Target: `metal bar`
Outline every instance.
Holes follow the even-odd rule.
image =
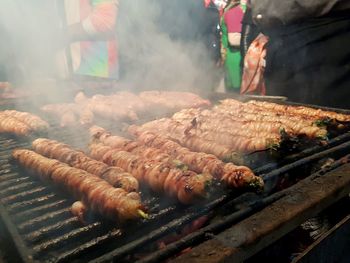
[[[296,263],[296,262],[303,263],[308,263],[331,262],[341,262],[340,259],[348,249],[350,244],[350,215],[349,215],[343,219],[335,226],[322,236],[308,248],[300,255],[291,262]]]
[[[10,138],[6,137],[8,138],[2,138],[1,143],[4,145],[6,145],[6,149],[3,149],[2,152],[6,152],[10,147],[16,147],[16,146],[20,147],[26,144],[28,144],[28,142],[23,142],[23,138],[22,140],[19,140],[19,138]]]
[[[325,106],[321,106],[310,104],[300,103],[288,101],[276,100],[266,100],[273,103],[287,105],[301,106],[314,108],[328,111],[332,111],[340,113],[349,114],[350,114],[350,110],[346,109],[334,108]],[[245,102],[251,100],[252,100],[252,98],[248,96],[242,95],[236,95],[238,94],[227,92],[229,93],[223,93],[211,92],[213,93],[209,94],[209,99],[217,101],[230,98],[238,100]],[[260,96],[262,97],[258,100],[263,100],[264,102],[264,96]]]
[[[63,199],[60,200],[56,201],[55,201],[51,203],[42,205],[41,206],[37,206],[33,208],[13,214],[16,219],[17,223],[20,220],[28,220],[29,217],[33,217],[33,214],[40,212],[42,212],[42,213],[46,211],[46,213],[48,212],[47,210],[53,209],[57,210],[57,208],[63,205],[67,205],[67,201]],[[69,205],[68,209],[70,207]]]
[[[42,223],[43,221],[46,222],[47,220],[62,216],[62,215],[66,214],[71,216],[70,211],[70,206],[69,208],[65,208],[58,210],[57,211],[45,214],[42,215],[26,221],[26,222],[23,223],[18,225],[18,228],[21,232],[24,231],[28,229],[33,229],[35,225]]]
[[[200,230],[185,237],[178,241],[166,246],[166,248],[162,250],[155,252],[139,261],[141,262],[158,262],[164,260],[170,256],[175,254],[188,247],[197,244],[207,236],[212,234],[216,232],[219,228],[223,228],[219,222],[217,227],[214,223],[214,225],[210,225]],[[261,200],[259,200],[261,205],[264,207],[276,201],[285,195],[288,189],[286,189]],[[253,209],[250,207],[243,210],[235,213],[222,220],[225,225],[231,225],[239,220],[235,220],[235,216],[244,215],[245,211],[249,212]],[[333,167],[325,168],[317,173],[323,174],[330,170],[334,169],[344,164],[345,160],[341,159],[332,164]],[[225,222],[230,220],[232,222]],[[259,203],[256,204],[259,206]]]
[[[23,240],[13,224],[9,216],[5,211],[6,211],[0,201],[0,220],[1,222],[4,226],[2,234],[2,238],[8,237],[6,240],[10,243],[10,247],[16,252],[16,256],[21,262],[26,263],[30,263],[34,262],[32,257],[31,255],[33,254],[24,243]]]
[[[190,213],[177,219],[173,220],[167,224],[162,226],[148,234],[142,237],[132,241],[127,244],[116,249],[92,261],[92,262],[96,263],[100,262],[104,262],[114,258],[122,258],[122,257],[138,248],[148,244],[160,238],[173,231],[175,231],[188,223],[205,214],[212,210],[215,207],[225,202],[229,198],[226,194],[220,198],[212,202],[208,205],[199,211]]]
[[[96,222],[86,226],[75,229],[67,233],[63,234],[58,237],[37,245],[33,247],[33,251],[34,250],[36,254],[41,254],[54,247],[60,246],[66,242],[73,241],[70,239],[75,239],[82,235],[95,230],[101,230],[101,222]]]
[[[21,184],[16,184],[12,186],[8,186],[8,187],[2,190],[0,190],[0,195],[4,196],[12,194],[15,194],[12,192],[20,191],[24,191],[24,190],[29,188],[33,188],[33,186],[37,186],[37,183],[33,181],[28,181],[30,182],[19,183]]]
[[[301,159],[311,155],[314,154],[319,153],[333,147],[350,140],[350,133],[346,133],[332,139],[324,146],[315,146],[307,149],[293,156],[287,156],[282,162],[274,163],[276,162],[270,163],[269,163],[254,170],[255,174],[259,175],[262,174],[269,172],[275,169],[280,166],[286,165],[289,163],[294,162]]]
[[[11,171],[9,170],[1,170],[0,173],[1,174],[0,177],[0,181],[3,182],[4,182],[9,179],[10,180],[19,178],[19,176],[18,175],[13,173],[8,173]],[[7,173],[3,175],[2,176],[2,172],[9,172]]]
[[[301,106],[314,108],[323,110],[328,111],[333,111],[338,113],[349,114],[350,114],[350,110],[348,109],[335,108],[331,107],[324,106],[320,106],[312,104],[296,103],[298,102],[296,102],[287,101],[283,103],[286,104],[294,106]]]
[[[29,206],[35,205],[39,205],[42,203],[48,202],[52,199],[56,198],[56,194],[52,193],[50,194],[23,201],[15,202],[7,206],[7,210],[10,212],[14,212],[17,210],[28,207]]]
[[[61,231],[66,227],[71,227],[75,224],[81,224],[78,218],[76,217],[72,217],[68,219],[60,221],[52,225],[49,225],[36,230],[25,235],[25,239],[30,242],[34,243],[41,239],[46,238],[52,236],[52,233],[55,232]]]
[[[265,184],[265,188],[267,192],[271,191],[274,189],[277,179],[283,174],[284,174],[289,171],[302,166],[313,162],[321,159],[327,157],[337,154],[342,154],[350,149],[350,141],[340,145],[316,154],[307,157],[296,161],[288,165],[284,166],[269,173],[265,174],[261,176],[264,180]]]
[[[299,225],[339,200],[348,195],[350,188],[350,164],[346,164],[324,175],[315,174],[299,182],[288,189],[287,195],[259,212],[233,226],[225,231],[215,236],[215,238],[205,242],[194,248],[188,253],[173,261],[176,262],[203,262],[204,258],[206,263],[217,262],[241,262],[245,260],[276,241]]]
[[[58,256],[57,255],[56,261],[57,263],[62,262],[69,262],[69,259],[75,258],[82,254],[82,253],[86,253],[87,251],[103,244],[108,241],[121,235],[122,231],[118,229],[116,229],[104,235],[95,238],[87,242],[82,244],[75,248],[62,253]]]
[[[7,158],[2,159],[0,161],[0,165],[2,166],[7,164],[8,163]],[[1,155],[0,158],[2,157]]]
[[[263,199],[258,201],[254,205],[232,214],[224,218],[219,221],[201,229],[171,244],[167,245],[165,249],[155,252],[139,261],[137,262],[141,263],[160,262],[188,247],[197,244],[207,238],[211,237],[215,234],[223,230],[236,222],[253,214],[276,201],[285,196],[285,192],[281,191]]]
[[[29,142],[19,142],[15,140],[12,140],[10,144],[9,142],[5,150],[1,151],[1,156],[3,160],[7,160],[11,158],[11,153],[13,149],[18,148],[26,148],[30,146]]]
[[[48,189],[44,186],[40,186],[42,187],[37,187],[33,189],[24,192],[18,193],[4,198],[3,197],[1,201],[5,204],[10,202],[14,202],[17,200],[21,200],[29,198],[34,195],[45,193],[47,190]]]
[[[5,181],[0,181],[0,186],[1,188],[8,187],[8,185],[10,185],[31,180],[31,178],[29,177],[19,177],[21,178],[17,178],[9,179]]]

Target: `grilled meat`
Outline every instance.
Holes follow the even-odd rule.
[[[150,132],[142,132],[137,126],[129,126],[129,132],[136,136],[138,140],[148,146],[151,146],[162,150],[170,155],[175,159],[179,160],[186,165],[192,170],[199,173],[210,173],[216,178],[222,181],[230,187],[235,187],[233,188],[242,187],[253,186],[261,189],[263,186],[263,182],[261,178],[254,175],[254,174],[248,167],[242,166],[237,166],[231,163],[226,164],[213,155],[200,152],[194,152],[163,136]]]
[[[253,105],[264,110],[268,110],[293,115],[297,115],[316,120],[324,118],[328,118],[343,122],[349,122],[350,120],[350,115],[343,114],[319,109],[315,109],[310,107],[301,106],[283,105],[278,104],[269,102],[257,101],[252,100],[246,104]]]
[[[180,169],[172,168],[168,163],[164,163],[155,160],[143,158],[132,153],[100,144],[90,144],[90,155],[94,158],[102,161],[110,165],[120,167],[132,174],[141,182],[146,183],[153,191],[166,194],[177,199],[184,204],[189,204],[194,202],[199,198],[205,197],[207,193],[207,187],[212,183],[212,177],[208,174],[197,174],[192,171],[185,171]]]
[[[36,115],[26,112],[22,112],[14,110],[7,110],[3,111],[0,111],[0,132],[9,133],[13,133],[19,136],[27,136],[34,132],[38,132],[46,130],[49,126],[49,124]]]
[[[195,94],[188,92],[163,91],[156,91],[152,90],[154,91],[149,91],[141,92],[139,96],[145,103],[155,106],[158,106],[169,109],[176,110],[187,108],[194,108],[206,106],[211,106],[211,103],[207,100],[202,99],[201,97]]]
[[[282,115],[278,112],[265,112],[261,110],[253,109],[238,101],[229,100],[229,102],[225,101],[220,105],[215,107],[211,110],[187,109],[174,114],[173,119],[182,123],[191,122],[195,119],[197,129],[208,131],[229,132],[233,135],[237,136],[254,137],[276,137],[280,135],[281,129],[294,136],[303,134],[311,138],[324,137],[327,135],[327,130],[323,127],[316,126],[314,121],[309,120],[296,116],[286,116]]]
[[[139,119],[138,114],[151,113],[156,109],[159,110],[172,110],[172,111],[184,108],[194,107],[209,106],[210,102],[199,97],[199,96],[192,93],[184,92],[172,92],[148,91],[140,93],[139,95],[124,91],[120,91],[110,95],[95,95],[90,98],[86,96],[83,92],[79,92],[76,96],[73,103],[49,104],[41,108],[42,111],[49,113],[60,119],[61,127],[76,125],[78,122],[83,125],[91,125],[96,116],[97,116],[115,121],[136,121]]]
[[[192,170],[198,173],[209,173],[215,176],[217,179],[222,180],[229,186],[234,188],[252,186],[259,188],[263,187],[263,182],[260,177],[256,177],[250,169],[244,166],[236,166],[232,164],[226,164],[219,160],[215,156],[203,153],[193,152],[186,148],[182,147],[178,144],[172,141],[150,133],[145,133],[147,137],[146,139],[135,142],[119,136],[112,135],[102,128],[96,126],[90,127],[90,134],[105,145],[121,149],[150,160],[168,163],[171,167],[187,165]],[[156,140],[155,144],[149,142]],[[136,128],[134,125],[134,131]]]
[[[135,110],[136,106],[142,107],[143,103],[137,96],[129,92],[119,92],[108,96],[100,95],[96,95],[91,98],[87,98],[84,93],[80,92],[75,96],[75,102],[81,107],[87,109],[96,115],[109,119],[116,121],[125,120],[133,121],[138,120],[138,117]]]
[[[139,217],[142,205],[139,194],[135,192],[128,193],[123,189],[114,187],[104,180],[83,170],[77,169],[69,166],[56,160],[47,158],[30,150],[21,149],[17,150],[14,150],[12,155],[14,159],[18,161],[20,165],[35,173],[42,179],[52,182],[66,190],[72,194],[79,200],[89,209],[113,220],[117,219],[121,221],[129,219],[135,219]]]
[[[223,159],[233,153],[244,154],[266,150],[270,148],[276,149],[282,144],[283,140],[289,140],[296,143],[299,136],[303,138],[327,140],[328,132],[327,125],[320,125],[320,122],[324,116],[336,118],[342,121],[346,120],[346,115],[312,109],[305,107],[297,107],[258,102],[243,103],[232,99],[228,99],[221,102],[222,103],[210,110],[196,109],[186,109],[174,114],[171,118],[164,118],[147,123],[142,126],[143,131],[150,131],[167,136],[194,151],[204,152],[213,154]],[[336,128],[339,129],[343,126],[337,125]]]
[[[184,124],[180,122],[169,119],[161,119],[144,124],[141,128],[144,131],[150,131],[167,136],[174,140],[178,141],[182,145],[194,151],[213,154],[222,159],[230,160],[230,156],[239,155],[236,153],[245,153],[268,149],[271,144],[280,142],[277,138],[271,137],[266,138],[254,137],[251,138],[242,136],[232,136],[229,134],[219,134],[213,131],[202,132],[193,127],[191,123]]]
[[[86,216],[87,210],[87,208],[81,201],[77,201],[73,203],[71,207],[71,213],[78,218],[80,222],[84,224],[86,223],[84,217]]]
[[[78,122],[83,125],[88,125],[92,123],[94,119],[94,115],[92,111],[87,107],[83,107],[80,105],[72,103],[63,103],[59,104],[48,104],[42,107],[41,106],[41,110],[56,117],[60,120],[60,123],[61,127],[66,127],[75,126]]]
[[[32,130],[30,126],[25,123],[20,121],[20,120],[15,117],[0,112],[0,133],[13,133],[18,136],[27,136],[31,134]]]
[[[130,174],[126,172],[120,168],[115,167],[111,167],[102,162],[97,161],[85,155],[83,152],[72,149],[71,147],[65,144],[52,140],[40,138],[33,141],[32,146],[34,150],[38,153],[43,155],[49,158],[53,158],[65,163],[73,167],[84,170],[101,178],[105,180],[111,184],[116,187],[122,188],[128,192],[137,191],[139,187],[137,179]]]
[[[43,131],[49,128],[49,124],[45,121],[43,120],[39,117],[33,114],[27,112],[23,112],[14,110],[6,110],[2,112],[5,114],[16,118],[20,121],[26,124],[34,131]]]
[[[170,164],[176,165],[176,161],[169,155],[160,149],[152,147],[146,146],[142,143],[130,140],[119,136],[113,135],[104,129],[97,126],[93,126],[89,128],[91,137],[96,141],[100,142],[107,146],[114,148],[118,148],[129,152],[147,159],[150,159],[163,162],[167,162]]]

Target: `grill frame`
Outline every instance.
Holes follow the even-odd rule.
[[[172,262],[201,262],[205,257],[205,262],[243,262],[278,240],[290,232],[308,219],[313,217],[344,198],[348,198],[348,194],[350,190],[350,154],[334,162],[334,167],[325,169],[313,174],[286,190],[288,194],[268,207],[222,232],[214,236],[209,240],[202,243],[194,247],[192,251],[177,258]],[[323,186],[321,191],[319,186]]]
[[[330,140],[329,144],[323,147],[314,146],[316,147],[307,150],[302,154],[302,158],[298,155],[296,156],[294,161],[279,168],[279,172],[270,172],[277,167],[275,166],[266,166],[256,172],[264,177],[272,180],[282,174],[302,165],[306,165],[327,155],[337,151],[338,147],[342,148],[343,142],[349,141],[349,143],[344,146],[346,150],[350,150],[350,133],[348,133],[336,137]],[[204,209],[200,212],[193,212],[193,214],[174,219],[168,230],[157,234],[152,232],[149,238],[137,244],[131,244],[131,246],[123,246],[124,248],[122,255],[132,252],[134,248],[139,247],[151,240],[156,239],[163,236],[167,233],[175,230],[201,216],[220,204],[226,203],[230,201],[233,202],[238,198],[232,198],[235,196],[223,195],[218,199],[214,200],[213,207],[209,206],[208,209]],[[0,202],[0,212],[1,220],[8,230],[9,234],[10,240],[14,245],[14,247],[23,262],[31,262],[35,261],[32,257],[33,253],[31,249],[28,248],[12,219],[7,210]],[[237,211],[231,215],[233,217],[225,224],[233,224],[237,220],[241,220],[249,215],[258,211],[282,196],[282,192],[275,195],[267,196],[264,200],[260,197],[256,204],[250,204],[248,208]],[[115,259],[115,254],[105,254],[99,257],[92,262],[102,262]],[[51,134],[52,139],[62,139],[65,137],[58,138],[55,136],[62,135],[59,131],[57,134]],[[345,110],[337,109],[336,111],[350,114],[350,110]],[[29,142],[23,141],[18,141],[20,142],[18,146],[23,146]],[[57,261],[70,259],[70,257],[65,258],[56,258]],[[323,109],[328,109],[330,108],[316,107]],[[309,105],[301,104],[304,106],[311,106]],[[40,187],[36,190],[41,191]],[[17,141],[15,141],[15,145],[17,146]],[[2,175],[0,175],[0,180],[2,179]],[[2,160],[0,156],[0,164]],[[89,252],[88,248],[85,250]],[[14,177],[12,180],[16,180]]]

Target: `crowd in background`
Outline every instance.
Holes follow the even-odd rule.
[[[152,87],[171,86],[171,83],[180,82],[172,88],[179,88],[187,82],[200,88],[206,86],[215,89],[223,78],[226,91],[265,95],[279,95],[288,97],[292,101],[349,108],[346,98],[350,95],[350,5],[348,1],[334,0],[310,0],[306,1],[292,0],[175,0],[83,0],[43,1],[4,0],[4,7],[0,17],[0,32],[3,39],[0,46],[0,73],[1,81],[6,81],[12,73],[17,81],[37,68],[56,77],[106,79],[121,81],[131,76],[134,80]]]

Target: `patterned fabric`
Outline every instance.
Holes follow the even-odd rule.
[[[118,79],[117,43],[115,37],[113,37],[107,41],[84,41],[71,44],[70,49],[72,58],[73,72],[75,74],[98,77]],[[68,26],[72,24],[80,22],[85,32],[93,37],[96,34],[100,33],[113,32],[115,26],[117,13],[118,1],[116,0],[65,0],[65,6]]]
[[[266,44],[268,43],[268,39],[264,34],[259,34],[255,40],[253,41],[248,50],[245,57],[244,62],[243,74],[241,88],[241,94],[253,94],[266,95],[266,89],[264,79],[265,62],[266,52]]]
[[[240,51],[239,47],[234,47],[229,44],[228,33],[241,33],[242,26],[243,10],[242,6],[235,2],[234,2],[225,7],[223,15],[221,19],[221,28],[222,32],[221,43],[221,59],[224,64],[225,74],[225,86],[226,90],[237,91],[238,93],[240,88],[241,82],[241,65],[240,67],[241,59]]]

